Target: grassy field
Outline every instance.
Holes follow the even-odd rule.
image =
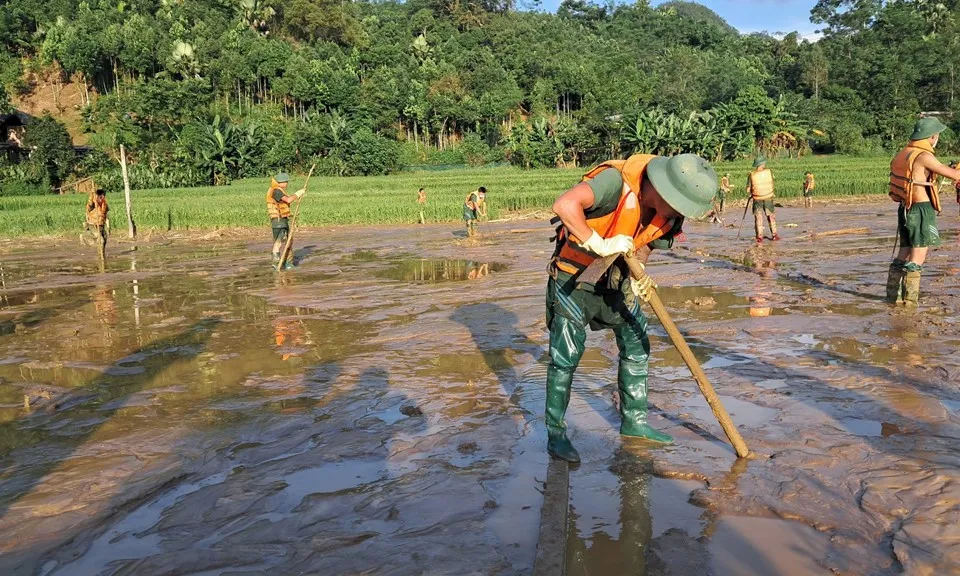
[[[426,214],[428,221],[456,221],[461,219],[464,195],[480,186],[487,187],[490,218],[495,219],[508,212],[549,208],[558,194],[578,181],[585,169],[553,169],[525,171],[513,168],[496,168],[430,172],[414,172],[382,177],[344,178],[313,178],[298,221],[307,226],[337,224],[389,223],[416,223],[418,214],[417,189],[424,186],[428,195]],[[132,191],[134,218],[140,230],[191,230],[236,227],[266,227],[267,221],[264,197],[269,183],[266,178],[237,181],[228,187],[215,187]],[[830,197],[886,193],[889,158],[810,157],[799,160],[776,160],[769,163],[776,179],[778,198],[788,198],[800,196],[804,170],[811,170],[816,176],[818,197]],[[0,236],[58,234],[82,230],[85,197],[81,195],[52,196],[0,197]],[[716,165],[718,175],[729,172],[734,186],[733,198],[743,197],[745,180],[750,168],[749,160]],[[113,193],[108,196],[114,230],[126,230],[123,195]],[[291,182],[291,190],[297,189],[304,181],[302,175]]]

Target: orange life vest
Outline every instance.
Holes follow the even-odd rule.
[[[730,188],[729,178],[725,175],[721,180],[720,187],[721,191],[725,193],[730,191],[731,186]]]
[[[268,214],[270,219],[287,218],[291,215],[291,212],[289,204],[285,202],[277,202],[274,198],[274,191],[280,189],[276,182],[273,182],[266,195],[266,201]]]
[[[932,174],[928,173],[926,181],[917,181],[913,179],[913,170],[915,161],[922,153],[927,152],[933,154],[934,150],[927,140],[909,141],[907,146],[894,157],[890,165],[889,194],[892,200],[903,204],[905,209],[910,209],[913,203],[913,195],[914,185],[925,188],[935,210],[939,213],[941,209],[936,185]]]
[[[808,190],[814,190],[815,188],[815,181],[814,176],[811,174],[806,177],[805,182],[805,189]]]
[[[637,153],[626,160],[612,160],[602,163],[584,175],[582,181],[589,181],[605,169],[612,168],[619,171],[625,184],[616,209],[608,214],[594,218],[587,218],[587,225],[603,238],[611,238],[621,234],[633,237],[635,247],[641,247],[663,236],[674,226],[675,221],[655,214],[651,223],[645,227],[641,227],[642,211],[640,204],[641,185],[648,163],[657,156]],[[589,266],[596,256],[581,247],[580,243],[586,239],[578,239],[561,226],[557,239],[558,249],[555,254],[554,261],[556,268],[570,274],[577,275]]]
[[[98,205],[95,200],[92,201],[93,205],[93,208],[88,210],[86,214],[86,220],[89,225],[97,226],[101,226],[105,225],[109,208],[106,199],[104,198],[102,205]]]
[[[761,170],[752,171],[749,177],[750,181],[751,195],[755,201],[771,200],[774,196],[774,186],[772,172],[766,167]]]

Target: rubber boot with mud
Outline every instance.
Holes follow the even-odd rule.
[[[674,440],[671,436],[652,428],[647,422],[647,364],[628,360],[620,359],[618,374],[618,389],[620,396],[621,425],[620,434],[626,436],[641,438],[654,442],[665,444],[672,444]]]
[[[547,376],[546,403],[545,417],[548,435],[548,453],[554,457],[572,463],[580,463],[580,457],[577,451],[567,437],[564,417],[569,401],[573,375],[572,371],[561,369],[554,366],[549,366]]]
[[[896,258],[890,265],[888,273],[888,277],[886,287],[886,302],[893,304],[903,304],[903,299],[902,291],[903,289],[903,283],[905,272],[903,268],[905,261]]]
[[[921,265],[911,262],[904,265],[903,294],[903,303],[909,306],[917,306],[920,292],[920,284],[922,269]]]

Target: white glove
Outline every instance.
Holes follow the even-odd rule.
[[[295,195],[298,199],[302,197],[305,193],[305,189],[300,189],[295,192]]]
[[[582,247],[599,256],[604,257],[616,254],[626,253],[634,250],[634,241],[632,237],[625,235],[618,235],[608,239],[602,238],[595,230],[589,239],[581,243]]]
[[[644,302],[649,302],[652,293],[657,287],[657,286],[649,275],[644,274],[642,278],[638,280],[631,277],[630,280],[631,291]],[[646,269],[642,263],[638,263],[644,270]]]

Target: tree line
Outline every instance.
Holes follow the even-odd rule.
[[[812,152],[880,154],[901,144],[921,111],[952,112],[955,105],[958,1],[819,0],[810,19],[822,27],[823,38],[813,43],[796,34],[740,34],[709,9],[692,2],[673,1],[653,8],[644,0],[625,6],[564,0],[555,14],[519,8],[510,0],[410,0],[406,2],[314,0],[7,0],[0,7],[0,108],[10,108],[8,95],[29,95],[40,72],[83,86],[83,127],[97,151],[72,164],[67,153],[42,153],[23,167],[6,158],[0,166],[0,177],[54,184],[73,172],[98,173],[108,182],[118,177],[110,157],[121,143],[133,152],[135,187],[216,184],[317,162],[320,173],[342,175],[387,173],[410,165],[509,162],[526,167],[580,165],[637,151],[656,153],[694,152],[718,161],[758,153],[798,156]],[[64,142],[44,119],[42,142]]]

